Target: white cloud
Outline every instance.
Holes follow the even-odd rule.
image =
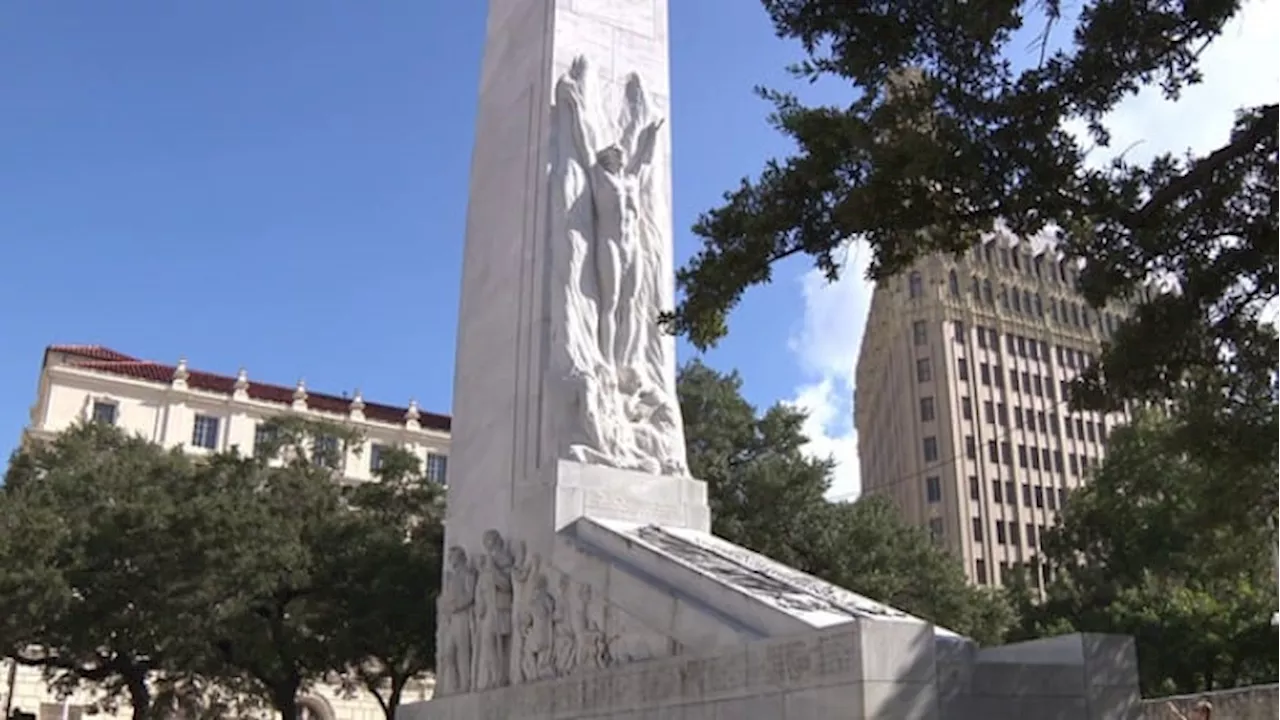
[[[1224,30],[1223,35],[1203,52],[1201,66],[1205,82],[1186,90],[1177,102],[1165,101],[1158,89],[1149,89],[1119,105],[1106,122],[1112,133],[1112,146],[1094,152],[1089,161],[1102,163],[1127,148],[1127,158],[1139,163],[1163,152],[1180,152],[1188,148],[1203,154],[1226,142],[1236,108],[1276,101],[1280,70],[1274,60],[1275,47],[1280,46],[1280,3],[1275,0],[1252,0]],[[869,309],[872,286],[864,280],[868,254],[865,248],[856,248],[838,282],[829,284],[820,272],[812,269],[799,277],[805,312],[799,330],[789,341],[802,373],[803,382],[796,388],[791,403],[810,412],[804,430],[811,440],[806,450],[818,457],[832,456],[838,463],[830,497],[854,497],[861,492],[856,434],[852,414],[853,375]]]
[[[820,271],[813,269],[800,276],[804,308],[803,321],[789,344],[799,363],[805,383],[796,388],[792,404],[810,413],[804,429],[810,440],[805,450],[816,457],[833,457],[837,464],[829,497],[855,497],[861,490],[859,474],[856,431],[853,426],[852,402],[854,369],[867,318],[872,288],[864,279],[869,254],[861,247],[862,252],[853,251],[838,282],[829,283]]]
[[[1224,29],[1223,33],[1202,53],[1200,67],[1204,81],[1185,90],[1177,101],[1166,101],[1158,87],[1149,87],[1122,102],[1107,118],[1106,124],[1112,135],[1110,147],[1096,149],[1089,157],[1090,163],[1103,164],[1122,151],[1128,161],[1141,163],[1165,152],[1181,153],[1188,149],[1203,155],[1227,142],[1237,108],[1275,102],[1280,92],[1280,66],[1275,61],[1276,48],[1280,45],[1280,3],[1273,0],[1254,0],[1245,4],[1241,11]],[[1073,125],[1071,129],[1083,138],[1083,125]]]

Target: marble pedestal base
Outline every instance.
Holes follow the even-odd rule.
[[[1115,720],[1131,717],[1138,699],[1136,661],[1129,638],[1073,635],[982,650],[955,633],[737,546],[709,533],[705,484],[688,478],[668,478],[562,461],[516,486],[509,527],[500,531],[510,545],[522,547],[536,582],[520,582],[504,679],[480,684],[480,689],[401,707],[400,720],[651,718],[921,718],[1082,718]]]

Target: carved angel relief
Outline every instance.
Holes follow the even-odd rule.
[[[670,475],[688,475],[683,429],[674,383],[674,345],[657,325],[670,279],[670,236],[662,212],[665,200],[654,172],[655,150],[663,120],[655,115],[638,74],[628,75],[616,123],[605,120],[608,113],[602,98],[591,87],[586,59],[579,56],[556,84],[552,114],[556,151],[551,170],[552,255],[558,294],[552,304],[563,330],[566,359],[554,369],[574,399],[567,415],[565,457],[582,462]]]
[[[606,605],[593,588],[546,566],[538,553],[529,553],[523,542],[509,543],[497,530],[485,531],[480,552],[471,557],[463,547],[451,546],[447,553],[447,568],[438,604],[439,626],[436,696],[488,690],[504,686],[557,678],[674,653],[670,640],[645,629],[629,617]]]

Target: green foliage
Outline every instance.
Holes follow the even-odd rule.
[[[1237,515],[1223,514],[1212,498],[1235,467],[1214,467],[1183,450],[1181,422],[1145,413],[1113,433],[1107,458],[1088,485],[1073,493],[1058,526],[1045,534],[1044,557],[1056,574],[1044,604],[1030,603],[1025,583],[1021,585],[1022,635],[1041,635],[1068,630],[1132,634],[1138,642],[1142,686],[1146,694],[1186,693],[1271,681],[1280,669],[1276,632],[1269,622],[1278,602],[1274,578],[1276,534],[1269,526],[1243,523]]]
[[[0,495],[0,651],[42,668],[60,691],[83,685],[98,688],[107,707],[127,697],[136,720],[180,710],[192,718],[240,716],[267,702],[287,718],[296,717],[298,692],[317,679],[338,676],[376,692],[391,719],[406,682],[431,667],[434,657],[434,596],[438,591],[442,534],[441,490],[425,481],[413,457],[393,447],[382,453],[381,481],[344,488],[340,475],[345,450],[359,435],[338,425],[282,418],[254,458],[228,452],[195,459],[95,423],[70,429],[49,443],[34,443],[14,455]]]
[[[330,629],[327,636],[328,648],[344,661],[346,681],[365,688],[377,698],[388,719],[392,720],[407,682],[434,668],[436,635],[435,601],[442,575],[444,489],[425,478],[418,458],[399,448],[386,448],[380,454],[376,481],[346,488],[345,498],[349,509],[334,526],[327,542],[323,625]]]
[[[432,667],[434,660],[434,601],[441,575],[439,558],[443,537],[441,491],[426,480],[415,458],[396,447],[382,449],[378,482],[343,487],[341,458],[359,436],[348,428],[285,417],[274,424],[273,441],[258,457],[221,456],[208,464],[200,481],[238,494],[242,509],[254,517],[254,529],[241,536],[244,564],[233,598],[213,621],[210,631],[216,653],[207,673],[233,682],[246,676],[254,681],[257,691],[285,717],[295,717],[297,693],[312,681],[333,673],[374,693],[391,720],[406,683]]]
[[[694,360],[680,370],[678,385],[692,474],[708,482],[714,532],[727,539],[839,585],[923,617],[984,642],[996,641],[1012,619],[1002,597],[967,585],[962,568],[953,556],[931,543],[923,531],[906,525],[885,499],[869,497],[852,504],[825,501],[833,465],[829,459],[814,459],[804,455],[803,411],[777,404],[761,416],[741,395],[741,381],[736,373],[721,374]]]
[[[151,710],[151,691],[145,681],[150,671],[159,671],[194,652],[189,627],[223,596],[213,574],[225,570],[218,553],[228,550],[230,537],[204,534],[210,524],[197,502],[188,502],[195,471],[189,459],[97,423],[72,428],[50,443],[29,446],[16,453],[0,492],[0,639],[4,652],[24,664],[42,667],[54,688],[65,692],[81,685],[95,686],[105,707],[126,699],[139,719]]]
[[[1087,125],[1091,144],[1109,144],[1100,119],[1120,101],[1147,86],[1157,86],[1170,98],[1199,80],[1198,55],[1240,9],[1240,0],[1124,2],[1085,0],[1064,48],[1050,52],[1047,39],[1064,20],[1058,0],[989,2],[849,0],[762,0],[780,37],[799,41],[808,57],[791,69],[796,79],[846,81],[856,91],[848,105],[809,107],[787,92],[760,91],[774,106],[773,123],[798,149],[788,158],[770,161],[756,179],[744,181],[694,226],[704,245],[677,277],[685,298],[668,321],[698,348],[712,344],[727,332],[726,317],[748,287],[770,281],[774,262],[805,254],[833,280],[840,272],[839,256],[849,242],[866,242],[872,251],[871,278],[888,278],[930,253],[962,253],[1002,221],[1021,237],[1056,227],[1063,253],[1084,263],[1078,286],[1095,309],[1112,300],[1134,300],[1142,282],[1155,275],[1173,279],[1180,291],[1142,300],[1073,394],[1073,401],[1092,409],[1115,408],[1125,401],[1174,401],[1173,409],[1186,417],[1189,447],[1224,461],[1247,453],[1273,463],[1276,455],[1278,342],[1275,327],[1259,322],[1265,305],[1277,296],[1277,105],[1243,110],[1225,144],[1203,157],[1163,155],[1144,165],[1119,159],[1101,168],[1085,164],[1087,150],[1065,127]],[[1229,482],[1221,501],[1275,519],[1275,482],[1260,486]],[[1046,22],[1039,61],[1025,69],[1013,67],[1015,32],[1039,16]]]

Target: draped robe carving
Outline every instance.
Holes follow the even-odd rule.
[[[551,362],[552,382],[562,383],[572,401],[561,416],[559,456],[583,462],[671,475],[687,475],[683,431],[674,385],[674,344],[657,325],[670,272],[670,240],[660,221],[660,196],[652,168],[662,120],[654,116],[638,75],[628,76],[617,123],[603,123],[598,103],[590,92],[586,62],[579,57],[557,84],[555,94],[550,226],[552,347],[558,354]]]

